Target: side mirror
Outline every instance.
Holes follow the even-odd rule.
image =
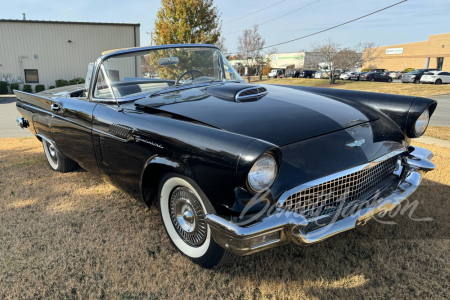
[[[178,57],[165,57],[167,58],[162,58],[158,59],[158,64],[162,66],[173,65],[178,64],[179,60]]]

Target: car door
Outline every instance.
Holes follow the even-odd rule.
[[[55,100],[52,106],[53,114],[51,121],[52,134],[56,145],[59,151],[69,158],[75,161],[84,169],[94,173],[99,173],[92,140],[92,123],[93,111],[97,103],[91,102],[86,98],[80,97],[76,97],[72,98],[70,94]]]
[[[371,77],[375,80],[373,81],[381,81],[380,74],[381,73],[373,73],[372,76],[374,77]]]

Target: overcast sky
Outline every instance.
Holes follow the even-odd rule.
[[[267,46],[306,35],[334,26],[393,4],[402,0],[240,0],[215,0],[224,23],[222,31],[226,39],[225,43],[231,53],[235,51],[238,33],[229,34],[270,20],[289,13],[287,16],[260,26],[260,33],[266,41]],[[279,52],[294,52],[307,48],[312,42],[321,42],[330,37],[344,46],[351,46],[359,42],[374,42],[379,46],[427,40],[429,35],[450,32],[450,0],[410,0],[388,10],[330,31],[277,47]],[[27,19],[38,20],[141,23],[141,45],[148,45],[151,37],[146,33],[152,30],[156,13],[161,2],[157,0],[146,1],[142,0],[111,0],[107,1],[71,0],[30,0],[2,1],[0,19],[22,19],[22,13],[26,13]],[[235,21],[233,20],[271,5],[275,5],[252,15]]]

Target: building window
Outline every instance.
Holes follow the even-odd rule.
[[[438,70],[442,70],[444,59],[443,57],[438,57],[437,60],[437,68]]]
[[[26,69],[24,70],[25,76],[25,82],[28,83],[39,83],[38,70],[36,69]]]

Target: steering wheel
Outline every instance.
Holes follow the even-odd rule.
[[[191,74],[192,81],[193,80],[195,79],[194,74],[194,72],[196,72],[200,74],[202,75],[200,76],[205,76],[201,71],[195,70],[190,70],[185,72],[176,80],[175,84],[176,86],[179,82],[185,75],[190,74]],[[200,77],[199,75],[198,77]]]

